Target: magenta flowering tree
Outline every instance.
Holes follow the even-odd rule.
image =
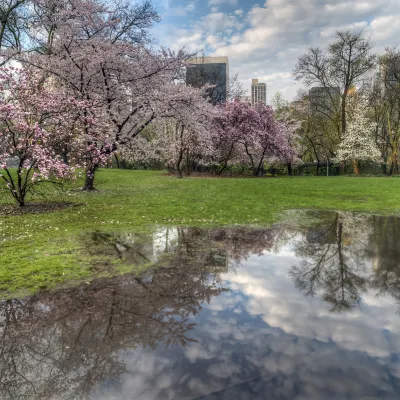
[[[67,164],[57,150],[61,143],[70,141],[79,122],[76,118],[76,113],[81,105],[73,99],[66,97],[64,93],[52,89],[50,83],[45,83],[41,77],[29,71],[15,68],[1,68],[0,73],[0,89],[2,93],[0,100],[0,166],[2,170],[0,177],[6,188],[19,205],[24,207],[27,194],[32,191],[36,185],[46,182],[59,182],[64,179],[70,178],[78,164],[73,155]],[[8,167],[10,159],[17,163],[16,173]]]
[[[264,169],[264,161],[266,157],[274,155],[277,149],[277,143],[278,139],[281,134],[279,126],[276,122],[272,109],[261,104],[258,104],[252,108],[252,123],[250,128],[248,134],[244,135],[240,141],[248,158],[251,169],[254,176],[260,175]]]
[[[264,160],[273,158],[285,162],[290,162],[294,159],[295,153],[289,141],[289,130],[287,126],[278,121],[272,108],[260,103],[255,106],[258,120],[252,134],[245,138],[243,143],[245,148],[246,153],[250,159],[250,163],[254,176],[260,175],[264,170]]]
[[[252,134],[258,121],[257,112],[247,103],[236,99],[232,102],[220,106],[214,121],[213,128],[213,143],[215,154],[215,160],[217,167],[217,173],[220,174],[225,171],[229,164],[236,161],[242,161],[244,157],[244,149],[242,145],[244,138]]]
[[[278,121],[271,107],[259,104],[254,107],[245,102],[236,100],[220,108],[220,112],[214,121],[214,142],[216,158],[218,166],[218,173],[222,173],[230,163],[249,167],[252,171],[253,175],[257,176],[263,173],[265,160],[272,158],[286,162],[293,159],[295,153],[290,145],[289,136],[289,131],[286,126]]]

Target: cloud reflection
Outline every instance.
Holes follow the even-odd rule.
[[[50,293],[42,293],[27,299],[3,301],[0,305],[0,332],[2,340],[0,355],[0,398],[65,399],[75,398],[112,399],[266,399],[285,399],[397,398],[400,392],[400,318],[398,314],[400,295],[399,251],[400,225],[399,219],[341,213],[320,214],[319,223],[294,223],[262,229],[225,229],[161,228],[147,234],[108,234],[97,232],[85,237],[86,245],[109,261],[114,258],[129,266],[142,262],[154,262],[159,267],[140,277],[132,275],[96,281],[92,284]]]

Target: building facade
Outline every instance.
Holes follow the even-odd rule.
[[[213,104],[225,103],[227,101],[228,93],[229,71],[229,64],[228,57],[201,57],[190,60],[186,70],[186,84],[193,87],[200,88],[206,85],[212,86],[208,90],[208,94]]]
[[[341,96],[339,87],[314,87],[309,90],[310,107],[313,114],[321,117],[325,116],[330,118],[336,114],[340,106],[340,102]]]
[[[256,103],[261,103],[266,104],[267,98],[267,85],[264,83],[259,83],[258,79],[252,79],[251,92],[251,103],[253,107]]]
[[[394,56],[389,59],[381,63],[379,67],[379,71],[376,75],[376,81],[380,83],[381,88],[383,92],[397,90],[400,84],[400,56]]]

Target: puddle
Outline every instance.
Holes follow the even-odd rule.
[[[324,399],[399,398],[400,389],[400,218],[335,212],[321,213],[313,212],[306,218],[262,229],[231,228],[227,229],[159,228],[148,234],[108,234],[96,232],[86,238],[92,253],[128,265],[135,263],[153,264],[157,267],[141,276],[125,275],[110,279],[101,279],[73,288],[0,303],[0,398],[21,399],[208,399]]]

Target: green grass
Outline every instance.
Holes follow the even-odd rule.
[[[101,170],[97,177],[98,192],[86,193],[75,191],[59,194],[52,200],[77,202],[83,205],[48,214],[0,217],[0,295],[25,294],[44,288],[50,288],[76,280],[89,279],[96,275],[126,272],[128,267],[116,265],[113,270],[92,271],[93,257],[87,254],[84,239],[87,233],[97,230],[107,232],[140,231],[151,225],[184,225],[207,226],[243,224],[268,224],[279,219],[287,209],[300,209],[343,210],[392,214],[400,212],[400,179],[391,178],[313,177],[288,177],[259,179],[231,178],[227,179],[187,178],[180,180],[157,172],[118,170]],[[12,202],[4,191],[0,191],[0,205]]]

